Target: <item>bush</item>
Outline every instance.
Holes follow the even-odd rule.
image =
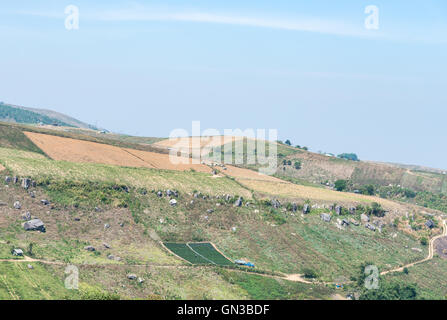
[[[358,156],[354,153],[343,153],[338,155],[338,158],[354,161],[359,161],[359,160]]]
[[[314,279],[318,277],[317,273],[313,270],[309,268],[305,268],[303,271],[303,276],[308,279]]]
[[[428,241],[426,237],[422,237],[420,241],[421,244],[425,246],[428,245]]]
[[[297,170],[301,169],[302,164],[301,161],[295,161],[294,164],[294,168]]]
[[[292,143],[291,142],[288,138],[285,142],[285,144],[291,146]]]
[[[337,180],[335,183],[335,189],[338,191],[343,191],[347,189],[347,180]]]

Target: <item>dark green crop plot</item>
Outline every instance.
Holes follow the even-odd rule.
[[[163,243],[166,247],[177,255],[186,260],[194,264],[212,264],[211,262],[206,260],[196,253],[189,248],[186,244],[174,243]]]
[[[188,245],[196,252],[202,256],[203,256],[209,260],[213,261],[215,264],[222,265],[234,265],[234,263],[229,260],[220,253],[209,243],[189,243]]]
[[[163,243],[166,247],[177,255],[190,262],[194,264],[203,264],[224,265],[228,266],[234,264],[227,259],[221,254],[209,243]]]

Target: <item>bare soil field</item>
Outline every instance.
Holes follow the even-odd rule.
[[[284,183],[286,182],[282,180],[269,175],[261,174],[258,172],[253,170],[241,168],[229,165],[225,167],[228,169],[222,172],[228,175],[237,179],[246,179],[253,180],[268,181],[273,182]]]
[[[192,169],[203,172],[210,172],[211,170],[207,166],[198,164],[172,164],[167,154],[161,154],[124,148],[87,141],[30,132],[25,132],[25,135],[51,158],[54,160],[60,160],[83,163],[95,163],[133,167],[142,167],[183,171]]]
[[[245,137],[227,136],[215,136],[211,137],[194,137],[176,138],[172,138],[160,141],[152,145],[164,148],[169,148],[178,150],[182,149],[184,150],[202,149],[207,147],[211,148],[223,145],[232,141],[238,141],[243,139]]]

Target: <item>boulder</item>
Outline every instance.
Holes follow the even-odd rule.
[[[25,231],[39,231],[44,232],[46,231],[44,223],[39,219],[33,219],[24,223],[24,227]]]
[[[30,191],[29,194],[31,198],[35,198],[35,192],[34,191]]]
[[[207,212],[209,214],[214,212],[214,210],[212,209],[208,209]]]
[[[281,207],[281,203],[278,201],[280,200],[274,199],[271,201],[271,206],[276,209],[280,208]]]
[[[44,199],[42,199],[41,202],[43,205],[49,205],[50,203],[48,200]]]
[[[128,274],[127,277],[129,280],[133,280],[137,279],[137,276],[134,274]]]
[[[365,223],[369,222],[370,220],[369,216],[365,214],[361,214],[361,221]]]
[[[372,231],[376,231],[376,227],[373,225],[369,223],[368,223],[364,226],[367,228],[371,230]]]
[[[21,186],[25,189],[29,189],[29,188],[31,185],[31,179],[25,178],[23,178],[22,181]]]
[[[177,204],[177,200],[173,199],[172,198],[169,202],[170,205],[172,206],[176,206]]]
[[[13,183],[16,184],[18,183],[18,177],[14,176],[12,180]]]
[[[22,217],[22,219],[26,221],[30,221],[32,219],[31,214],[28,210]]]
[[[350,207],[349,210],[350,215],[351,214],[355,214],[356,212],[356,208],[354,207]]]
[[[341,215],[342,213],[342,207],[340,206],[336,206],[335,208],[335,212],[337,215]]]
[[[425,222],[425,226],[430,229],[434,228],[435,226],[434,222],[432,220],[428,220]]]
[[[92,246],[88,246],[84,247],[84,251],[85,250],[92,252],[96,251],[96,249]]]
[[[161,191],[158,191],[157,194],[158,197],[162,197],[163,195]]]
[[[342,226],[349,226],[350,224],[350,223],[347,219],[343,219],[341,223]]]
[[[12,180],[12,178],[8,176],[6,176],[5,179],[5,183],[7,183],[7,184],[11,182]]]
[[[241,207],[243,202],[243,198],[241,197],[240,197],[235,201],[234,206],[239,207]]]
[[[292,206],[292,211],[295,212],[298,210],[298,207],[296,203],[293,203]]]
[[[326,213],[324,213],[320,214],[321,221],[322,220],[326,222],[330,222],[331,220],[331,215]]]
[[[304,204],[303,207],[303,211],[302,209],[303,214],[307,214],[310,213],[310,208],[309,204]]]
[[[15,201],[13,205],[15,209],[20,210],[21,209],[21,205],[19,201]]]
[[[169,196],[169,197],[174,195],[173,190],[172,192],[169,188],[167,191],[166,189],[166,195]]]

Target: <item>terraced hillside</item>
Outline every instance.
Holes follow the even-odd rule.
[[[357,277],[359,267],[367,262],[377,265],[381,271],[391,270],[426,258],[430,248],[423,242],[441,233],[442,212],[370,196],[339,192],[319,187],[298,185],[275,177],[263,176],[244,168],[211,166],[217,173],[128,166],[90,162],[85,163],[53,159],[47,156],[10,143],[8,147],[0,147],[0,181],[5,181],[0,187],[0,266],[6,276],[0,283],[0,297],[14,299],[85,298],[127,299],[224,298],[330,299],[334,297],[334,282],[344,281],[346,293],[357,288],[351,286],[349,279]],[[192,265],[165,248],[162,243],[188,244],[194,249],[190,251],[217,263]],[[80,290],[74,292],[63,288],[65,266],[70,263],[78,266],[80,271]],[[432,290],[423,284],[424,278],[431,273],[431,269],[423,269],[427,273],[417,272],[410,278],[416,282],[424,296],[440,298],[447,293],[442,290]],[[25,231],[22,225],[27,218],[39,218],[44,222],[47,232]],[[36,180],[36,186],[25,189],[5,176]],[[252,261],[257,267],[253,270],[240,269],[231,263],[238,259]],[[22,248],[26,258],[11,256],[12,248]],[[401,281],[396,273],[383,277],[387,281]],[[203,242],[212,242],[220,253],[207,246]],[[417,269],[439,260],[435,259],[418,265]],[[428,220],[434,221],[431,229],[424,225]],[[315,280],[303,280],[305,275],[311,275]],[[44,280],[51,275],[55,278],[52,282]],[[363,221],[365,215],[370,222]]]

